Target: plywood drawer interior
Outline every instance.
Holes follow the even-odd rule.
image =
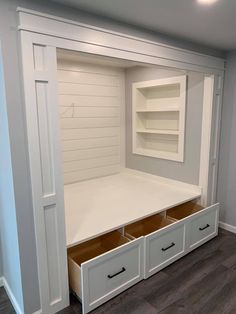
[[[130,238],[137,238],[141,236],[145,236],[149,234],[165,227],[173,223],[173,221],[159,214],[157,214],[150,217],[148,217],[137,222],[131,224],[125,227],[125,235]]]
[[[68,250],[68,259],[69,277],[69,281],[71,289],[75,292],[80,299],[82,299],[81,274],[81,264],[99,256],[125,244],[129,242],[129,239],[123,236],[117,231],[114,231],[107,234],[103,235],[91,240],[85,242],[69,249]]]
[[[176,220],[180,220],[199,212],[205,208],[193,202],[188,202],[174,207],[168,210],[167,210],[166,214],[168,219]]]
[[[68,255],[76,264],[80,265],[85,262],[100,255],[129,242],[129,239],[123,236],[117,231],[114,231],[96,238],[85,242],[69,249],[68,251]]]

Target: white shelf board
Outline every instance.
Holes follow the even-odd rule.
[[[143,173],[142,172],[124,169],[121,173],[109,176],[71,184],[65,186],[64,192],[65,206],[67,247],[70,247],[108,232],[143,218],[162,211],[174,206],[199,197],[201,194],[199,187]]]
[[[154,157],[162,159],[166,159],[176,161],[183,162],[183,161],[180,157],[179,159],[178,153],[167,151],[154,150],[147,148],[137,148],[132,152],[135,154],[142,155],[150,157]]]
[[[161,112],[176,111],[180,111],[179,107],[177,106],[173,107],[175,106],[171,107],[167,107],[163,108],[163,107],[150,109],[146,108],[148,109],[137,109],[136,112],[139,113],[157,112]]]
[[[158,134],[174,135],[179,135],[179,131],[177,130],[170,130],[162,129],[164,130],[148,129],[137,129],[136,132],[139,133],[143,133]]]

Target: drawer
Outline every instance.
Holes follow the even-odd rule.
[[[218,222],[219,204],[216,204],[210,207],[209,207],[204,210],[199,214],[192,217],[191,218],[188,222],[187,226],[186,227],[186,248],[190,251],[201,245],[217,235],[218,233]]]
[[[218,231],[218,222],[219,208],[219,204],[215,204],[209,207],[205,208],[195,203],[191,202],[186,203],[172,208],[167,211],[167,217],[176,221],[184,221],[186,228],[186,253],[201,245],[212,238],[217,235]]]
[[[184,224],[180,222],[178,223],[173,223],[173,221],[158,214],[142,220],[138,222],[134,223],[130,225],[125,228],[125,233],[127,237],[134,238],[144,236],[144,277],[147,278],[160,270],[179,258],[184,255]]]
[[[132,241],[121,235],[118,231],[115,231],[84,243],[68,250],[69,281],[71,289],[75,292],[82,301],[83,313],[87,313],[116,295],[143,279],[143,237]]]

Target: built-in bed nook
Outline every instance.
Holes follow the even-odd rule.
[[[204,77],[202,73],[109,58],[102,57],[62,50],[57,50],[58,71],[58,83],[61,145],[64,176],[64,198],[69,277],[70,288],[82,302],[84,314],[88,312],[139,281],[147,278],[216,235],[218,226],[218,204],[205,208],[201,204],[201,188],[198,184],[201,144],[201,128],[194,130],[194,123],[202,121],[204,94]]]
[[[140,281],[145,280],[214,237],[218,234],[218,223],[219,205],[216,200],[216,192],[224,63],[223,59],[183,49],[93,26],[18,7],[24,92],[27,140],[37,257],[41,313],[51,314],[59,312],[69,305],[69,291],[81,301],[83,314],[89,312]]]

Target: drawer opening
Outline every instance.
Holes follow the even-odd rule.
[[[193,202],[188,202],[177,206],[170,209],[166,211],[167,218],[175,220],[180,220],[191,215],[200,211],[204,209],[204,207]]]
[[[138,237],[147,235],[153,232],[163,228],[173,223],[173,221],[167,218],[166,218],[159,214],[152,216],[139,221],[126,226],[125,229],[125,235],[130,238],[138,238]]]
[[[74,262],[80,266],[82,263],[109,251],[129,242],[129,239],[125,237],[117,231],[114,231],[109,233],[88,241],[78,245],[69,249],[68,250],[68,255]]]

